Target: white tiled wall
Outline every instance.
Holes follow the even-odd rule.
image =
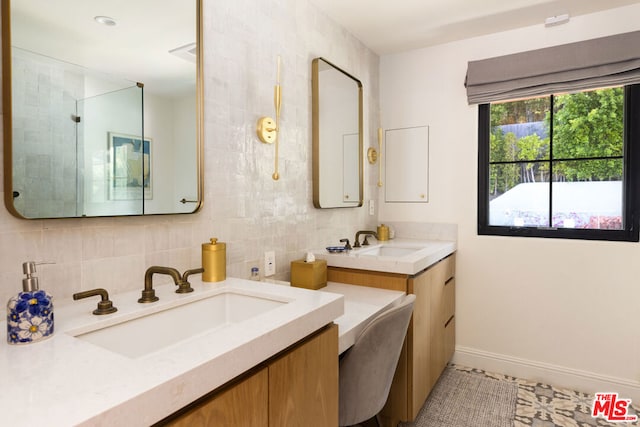
[[[214,235],[227,244],[227,275],[247,278],[252,265],[263,267],[258,261],[266,250],[276,251],[277,278],[288,279],[289,261],[303,255],[306,250],[338,243],[339,238],[352,237],[356,230],[376,225],[376,216],[369,216],[367,208],[319,210],[312,206],[311,119],[311,59],[323,56],[360,78],[364,87],[365,149],[374,139],[378,113],[378,57],[305,0],[204,0],[205,159],[205,203],[201,212],[193,215],[49,220],[18,220],[0,208],[0,301],[4,302],[21,288],[22,262],[30,259],[56,262],[38,267],[41,287],[50,291],[59,302],[70,302],[71,293],[102,286],[112,292],[142,287],[145,268],[155,264],[172,266],[182,270],[200,266],[200,245]],[[273,87],[275,80],[277,54],[282,56],[282,88],[283,92],[279,181],[272,181],[274,148],[258,142],[254,131],[257,119],[263,115],[273,115]],[[365,165],[365,199],[377,198],[375,169]]]

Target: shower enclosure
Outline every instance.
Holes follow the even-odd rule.
[[[152,198],[152,140],[144,136],[144,90],[142,84],[114,78],[48,57],[12,47],[13,169],[12,173],[14,206],[25,218],[46,218],[138,214],[144,214],[144,200]]]

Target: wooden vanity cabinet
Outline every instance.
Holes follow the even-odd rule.
[[[210,396],[198,401],[159,423],[155,426],[187,427],[210,426],[218,425],[223,426],[267,426],[269,417],[268,404],[268,368],[264,367],[258,371],[231,383],[223,389]]]
[[[338,339],[338,326],[333,324],[324,331],[308,339],[303,343],[275,358],[272,362],[268,363],[269,375],[269,426],[289,426],[334,427],[338,425],[338,410],[339,406],[338,395],[339,386],[338,377],[339,362]]]
[[[158,426],[185,427],[226,426],[242,427],[293,426],[334,427],[338,425],[338,327],[334,323],[298,343],[224,386],[212,392],[157,424]]]
[[[437,380],[453,355],[455,346],[455,253],[413,276],[401,274],[328,267],[328,281],[404,291],[416,295],[412,317],[386,405],[380,415],[385,426],[396,426],[400,421],[409,422],[413,421],[426,400]]]

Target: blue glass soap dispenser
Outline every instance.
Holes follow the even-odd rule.
[[[43,290],[39,290],[38,279],[35,275],[36,269],[36,263],[31,261],[23,263],[23,272],[27,275],[23,280],[23,291],[9,299],[7,306],[7,340],[9,344],[26,344],[40,341],[53,335],[54,329],[54,320],[52,296]]]

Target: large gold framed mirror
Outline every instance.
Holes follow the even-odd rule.
[[[312,134],[313,158],[313,203],[316,208],[341,208],[362,206],[363,202],[363,102],[362,83],[356,78],[323,58],[317,58],[312,61]]]
[[[2,0],[2,48],[4,151],[4,196],[6,208],[15,216],[26,219],[193,213],[199,209],[203,199],[202,40],[201,23],[202,0],[114,0],[99,2],[80,0]]]

